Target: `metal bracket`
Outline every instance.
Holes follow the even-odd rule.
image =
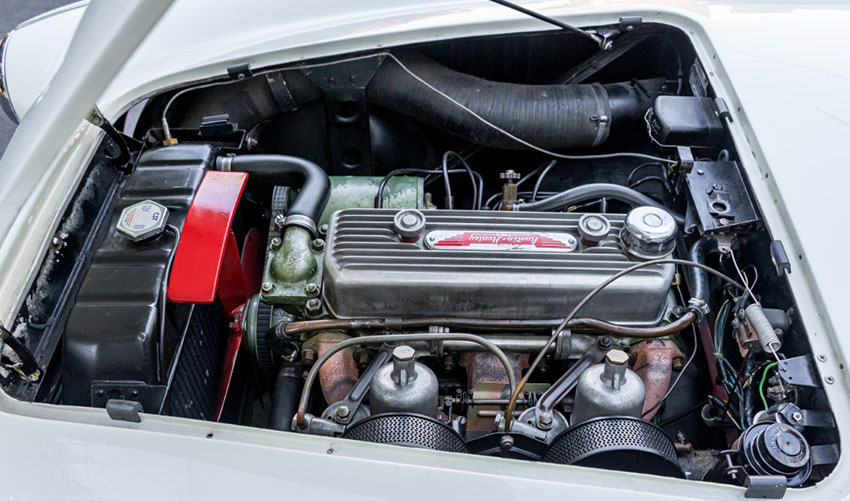
[[[770,499],[781,499],[784,495],[787,489],[787,480],[784,476],[774,475],[745,475],[743,484],[746,489],[745,498]]]
[[[709,161],[699,161],[694,163],[689,173],[685,176],[693,204],[699,219],[699,224],[703,232],[724,232],[744,229],[760,223],[761,219],[757,212],[752,198],[743,179],[739,164],[735,162]]]
[[[781,240],[773,240],[770,245],[770,255],[778,276],[781,277],[786,274],[791,274],[791,264]]]
[[[556,407],[576,385],[579,377],[584,370],[592,365],[601,361],[605,356],[605,354],[613,348],[613,344],[610,338],[603,336],[586,351],[579,360],[574,363],[539,399],[536,406],[536,415],[540,416],[545,412],[552,412]]]
[[[117,421],[124,421],[137,423],[141,422],[140,413],[144,412],[142,405],[138,402],[134,401],[115,399],[109,399],[106,404],[106,411],[110,418]]]
[[[821,387],[820,381],[812,355],[804,355],[787,359],[784,362],[784,369],[777,372],[785,383],[796,386],[810,387],[817,388]]]
[[[234,80],[240,80],[252,77],[253,73],[250,67],[250,63],[244,62],[227,67],[226,70],[230,78]]]
[[[375,356],[370,364],[353,386],[344,399],[339,402],[338,406],[346,406],[349,410],[346,418],[341,418],[337,416],[332,417],[333,420],[341,424],[349,424],[351,418],[355,416],[363,401],[369,391],[371,381],[375,373],[385,364],[389,361],[392,355],[392,348],[384,344]]]
[[[373,169],[371,153],[371,143],[366,95],[366,86],[377,71],[386,56],[379,56],[304,69],[301,71],[324,91],[326,121],[328,125],[328,137],[333,173],[347,175],[371,175]]]

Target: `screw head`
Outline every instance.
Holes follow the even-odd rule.
[[[271,292],[274,288],[274,284],[270,282],[263,282],[261,288],[262,292],[267,293]]]
[[[283,228],[285,221],[285,216],[282,214],[278,214],[274,219],[274,225],[279,228]]]
[[[312,296],[313,297],[318,296],[320,289],[318,285],[314,283],[308,283],[305,287],[305,292],[308,296]]]
[[[312,248],[316,251],[320,251],[324,250],[325,246],[325,241],[321,239],[318,238],[313,240],[311,244]]]
[[[827,384],[833,384],[835,380],[834,379],[832,376],[826,376],[824,379]]]
[[[500,439],[500,449],[506,451],[512,449],[514,444],[514,440],[512,436],[508,435],[503,435]]]
[[[703,170],[705,169],[698,169],[697,172],[698,175],[703,175],[705,171]]]
[[[275,250],[279,249],[280,248],[282,244],[282,240],[280,238],[276,237],[271,240],[271,248]]]
[[[821,362],[826,362],[827,360],[827,359],[826,355],[822,354],[821,354],[817,356],[817,360]]]

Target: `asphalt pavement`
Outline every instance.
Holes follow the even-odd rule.
[[[21,22],[47,11],[72,2],[68,0],[0,0],[0,38]],[[12,135],[16,126],[14,122],[7,118],[4,113],[0,112],[0,157],[5,150],[6,146]]]

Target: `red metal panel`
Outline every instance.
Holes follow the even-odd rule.
[[[232,220],[248,178],[246,173],[209,171],[205,175],[189,210],[184,225],[169,279],[167,299],[172,302],[208,304],[216,300],[225,255],[234,261],[240,273],[237,281],[230,265],[224,265],[226,277],[221,285],[226,286],[228,290],[221,290],[228,304],[222,304],[227,314],[244,301],[245,292],[236,242],[231,233]],[[241,301],[236,302],[236,296],[240,295],[241,290]]]

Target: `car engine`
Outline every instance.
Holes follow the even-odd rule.
[[[608,27],[621,37],[610,51],[597,51],[568,30],[432,42],[257,69],[235,64],[223,78],[170,90],[136,104],[106,137],[68,208],[13,332],[41,365],[37,378],[6,374],[6,391],[23,400],[103,408],[116,419],[144,419],[145,413],[223,422],[292,433],[441,451],[599,468],[745,486],[754,495],[770,497],[822,480],[838,460],[837,429],[786,276],[795,266],[763,220],[729,128],[735,120],[722,95],[717,95],[685,33],[667,26],[636,22],[630,28]]]

